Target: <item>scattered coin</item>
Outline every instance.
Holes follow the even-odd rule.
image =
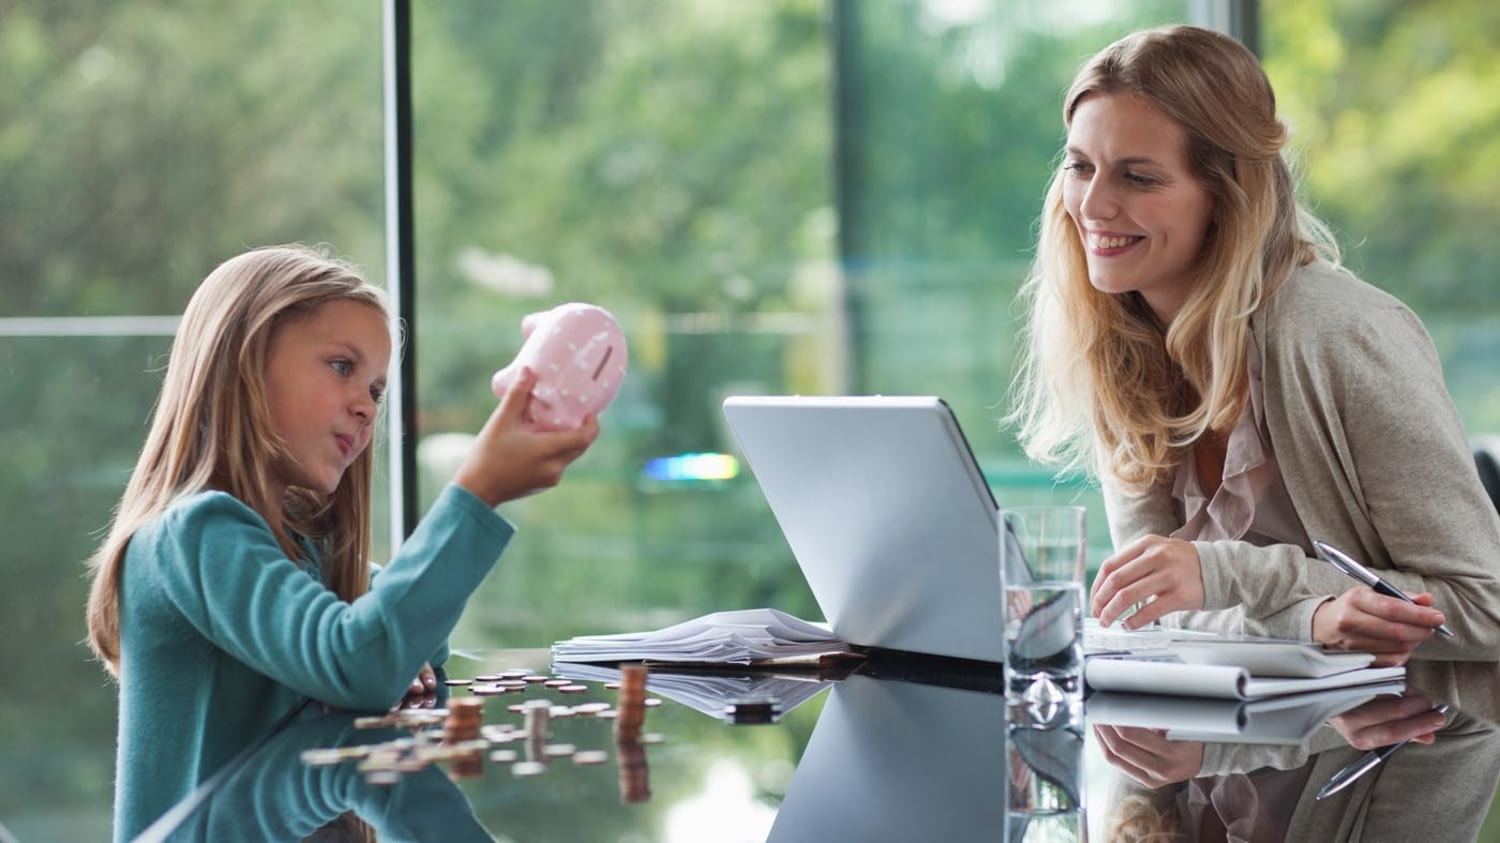
[[[515,750],[504,749],[500,750],[493,750],[490,754],[490,761],[497,763],[508,763],[513,762],[517,759],[517,754]]]
[[[664,735],[660,733],[643,733],[640,738],[640,743],[645,744],[655,744],[662,743],[665,739]]]
[[[576,746],[572,744],[560,744],[550,744],[544,747],[543,753],[550,757],[562,757],[574,754],[576,751]]]
[[[616,690],[620,688],[620,682],[607,682],[602,686],[608,690]]]
[[[513,764],[511,768],[513,775],[518,776],[530,776],[537,775],[545,771],[546,766],[543,762],[535,761],[520,761]]]
[[[580,684],[570,684],[566,685],[558,686],[554,689],[561,693],[583,693],[589,690],[588,686]]]
[[[542,683],[547,687],[555,688],[574,684],[572,680],[566,679],[544,679]]]
[[[550,678],[544,675],[533,674],[529,674],[521,677],[526,683],[544,683]]]
[[[660,698],[651,697],[644,700],[644,705],[648,707],[656,707],[662,704]]]
[[[595,716],[604,711],[610,709],[610,704],[603,702],[593,702],[574,706],[574,711],[578,714],[584,716]]]
[[[522,668],[513,668],[499,672],[500,679],[511,680],[522,679],[530,674],[530,671]]]
[[[344,756],[336,749],[310,749],[302,752],[300,756],[303,763],[313,766],[325,766],[337,764],[344,760]]]
[[[550,709],[550,716],[553,718],[562,718],[575,716],[576,712],[574,708],[567,706],[552,706]]]
[[[607,760],[608,756],[607,752],[600,750],[582,750],[574,753],[573,758],[575,764],[586,765],[602,764]]]
[[[473,680],[471,679],[446,679],[445,684],[449,686],[464,686],[472,684]]]

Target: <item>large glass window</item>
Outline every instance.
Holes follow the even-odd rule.
[[[1491,275],[1500,260],[1500,242],[1494,235],[1494,220],[1500,217],[1500,202],[1491,186],[1500,178],[1500,114],[1490,93],[1500,81],[1500,58],[1492,47],[1500,33],[1500,11],[1490,4],[1471,2],[1436,4],[1322,2],[1266,5],[1264,13],[1264,64],[1279,95],[1281,112],[1291,125],[1307,197],[1338,232],[1348,266],[1366,280],[1396,295],[1415,309],[1433,335],[1444,364],[1445,377],[1470,434],[1500,434],[1500,300]]]
[[[19,840],[109,838],[115,740],[115,695],[84,645],[85,561],[100,539],[141,445],[177,319],[196,284],[218,262],[250,246],[292,241],[325,242],[383,279],[380,12],[377,4],[350,2],[309,6],[288,2],[161,4],[78,2],[0,5],[0,253],[0,500],[3,504],[0,673],[8,687],[0,702],[0,818]]]
[[[557,490],[501,507],[522,530],[466,613],[460,639],[544,643],[568,634],[648,626],[716,608],[775,605],[803,615],[817,612],[749,476],[669,476],[654,459],[730,449],[718,403],[733,392],[836,392],[843,386],[835,361],[843,311],[834,261],[836,232],[831,183],[831,82],[826,5],[820,2],[631,2],[420,3],[413,17],[418,258],[417,341],[421,490],[424,506],[451,475],[455,460],[494,405],[488,375],[515,355],[522,315],[574,299],[599,304],[619,316],[630,342],[630,373],[593,449]]]
[[[718,405],[730,393],[925,393],[950,401],[1002,501],[1087,503],[1098,557],[1108,544],[1097,494],[1028,465],[1002,428],[1018,315],[1010,304],[1026,268],[1042,190],[1061,141],[1061,91],[1082,59],[1126,31],[1227,4],[1157,0],[1099,3],[1088,0],[568,0],[427,0],[414,4],[418,494],[425,509],[493,405],[487,377],[517,351],[521,316],[571,299],[595,302],[618,314],[631,340],[631,373],[595,447],[557,490],[504,507],[522,530],[453,638],[459,649],[543,644],[576,633],[650,628],[716,609],[772,605],[809,618],[819,614],[753,478],[670,458],[735,450]],[[0,818],[18,839],[101,839],[109,834],[115,698],[83,646],[84,561],[100,538],[142,440],[178,313],[205,272],[245,247],[287,241],[326,242],[384,283],[380,4],[202,3],[164,5],[74,0],[0,7],[0,447],[4,448],[0,674],[11,683],[0,709]],[[1260,4],[1263,50],[1315,207],[1338,228],[1353,269],[1414,305],[1432,330],[1469,431],[1500,433],[1500,305],[1484,275],[1500,257],[1485,225],[1494,215],[1493,49],[1499,19],[1486,3],[1317,2]],[[794,748],[769,747],[743,764],[772,803]],[[505,827],[552,830],[570,818],[513,818]],[[714,762],[714,730],[681,734]],[[482,810],[504,810],[493,793],[478,799]]]

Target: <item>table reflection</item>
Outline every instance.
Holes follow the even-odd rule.
[[[1391,685],[1274,706],[1210,705],[1198,712],[1170,700],[1091,698],[1087,713],[1008,706],[994,668],[873,659],[848,676],[807,676],[779,686],[801,702],[737,726],[717,701],[773,688],[762,679],[728,681],[720,674],[653,672],[645,690],[685,701],[640,707],[621,730],[618,671],[580,682],[589,690],[563,701],[540,684],[493,697],[484,685],[460,687],[439,708],[382,716],[327,713],[315,707],[227,768],[150,830],[144,839],[283,840],[409,840],[570,839],[841,841],[979,840],[1088,840],[1144,840],[1169,830],[1181,840],[1354,840],[1473,839],[1486,814],[1500,771],[1500,741],[1491,711]],[[731,797],[709,786],[725,757],[752,758],[748,788]],[[1088,783],[1085,758],[1102,755],[1112,766],[1112,778]],[[690,801],[708,822],[685,833],[677,821]],[[790,771],[781,788],[766,781],[778,756]],[[1348,784],[1315,798],[1344,769]],[[1370,763],[1372,751],[1407,742]],[[454,710],[468,710],[469,722],[450,721]]]
[[[1487,814],[1500,774],[1500,732],[1492,720],[1474,715],[1416,689],[1384,686],[1377,696],[1345,688],[1339,705],[1295,742],[1251,728],[1242,741],[1227,734],[1200,733],[1196,739],[1182,730],[1094,723],[1092,727],[1108,761],[1118,771],[1108,798],[1105,838],[1110,841],[1236,841],[1331,840],[1406,841],[1417,839],[1474,840]],[[1305,710],[1319,710],[1315,701],[1305,703]]]
[[[177,840],[257,841],[317,839],[321,841],[400,840],[486,841],[494,839],[476,819],[468,799],[438,766],[427,765],[386,782],[374,781],[356,763],[306,764],[301,756],[309,750],[380,746],[411,738],[411,730],[391,728],[357,728],[355,715],[311,713],[310,718],[290,725],[207,785],[138,837],[138,841]]]

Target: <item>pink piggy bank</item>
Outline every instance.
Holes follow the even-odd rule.
[[[605,309],[588,303],[566,303],[543,312],[528,315],[521,324],[527,339],[513,361],[492,377],[492,389],[498,398],[503,395],[522,366],[531,368],[537,375],[527,419],[534,429],[552,431],[577,429],[587,415],[600,413],[616,395],[625,375],[628,356],[623,332],[615,318]]]

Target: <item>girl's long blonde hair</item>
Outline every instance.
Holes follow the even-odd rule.
[[[366,303],[390,317],[382,291],[366,282],[352,266],[299,245],[259,248],[226,261],[207,276],[189,302],[176,334],[150,429],[136,466],[118,504],[106,539],[88,562],[93,578],[87,609],[90,646],[112,674],[119,674],[120,640],[119,599],[122,567],[128,543],[141,527],[184,496],[211,489],[230,493],[267,519],[282,550],[292,559],[305,556],[297,537],[314,540],[320,548],[323,581],[344,600],[353,600],[368,588],[373,449],[368,448],[349,466],[333,495],[325,496],[304,488],[291,488],[286,500],[273,499],[270,468],[284,449],[271,424],[263,372],[268,346],[279,321],[308,314],[324,302],[342,299]]]
[[[1167,478],[1185,449],[1207,431],[1229,431],[1248,401],[1246,357],[1251,315],[1294,269],[1318,259],[1338,262],[1338,251],[1327,228],[1298,204],[1292,175],[1282,153],[1288,134],[1276,116],[1274,93],[1256,57],[1236,40],[1218,32],[1186,25],[1135,32],[1104,49],[1080,70],[1065,98],[1062,118],[1067,127],[1085,97],[1132,94],[1152,104],[1186,131],[1188,165],[1212,198],[1213,209],[1193,289],[1171,325],[1162,325],[1138,293],[1104,294],[1091,286],[1081,240],[1063,205],[1063,171],[1060,166],[1047,188],[1036,256],[1020,295],[1030,312],[1009,421],[1018,425],[1020,442],[1032,459],[1111,477],[1127,490],[1141,491]]]

